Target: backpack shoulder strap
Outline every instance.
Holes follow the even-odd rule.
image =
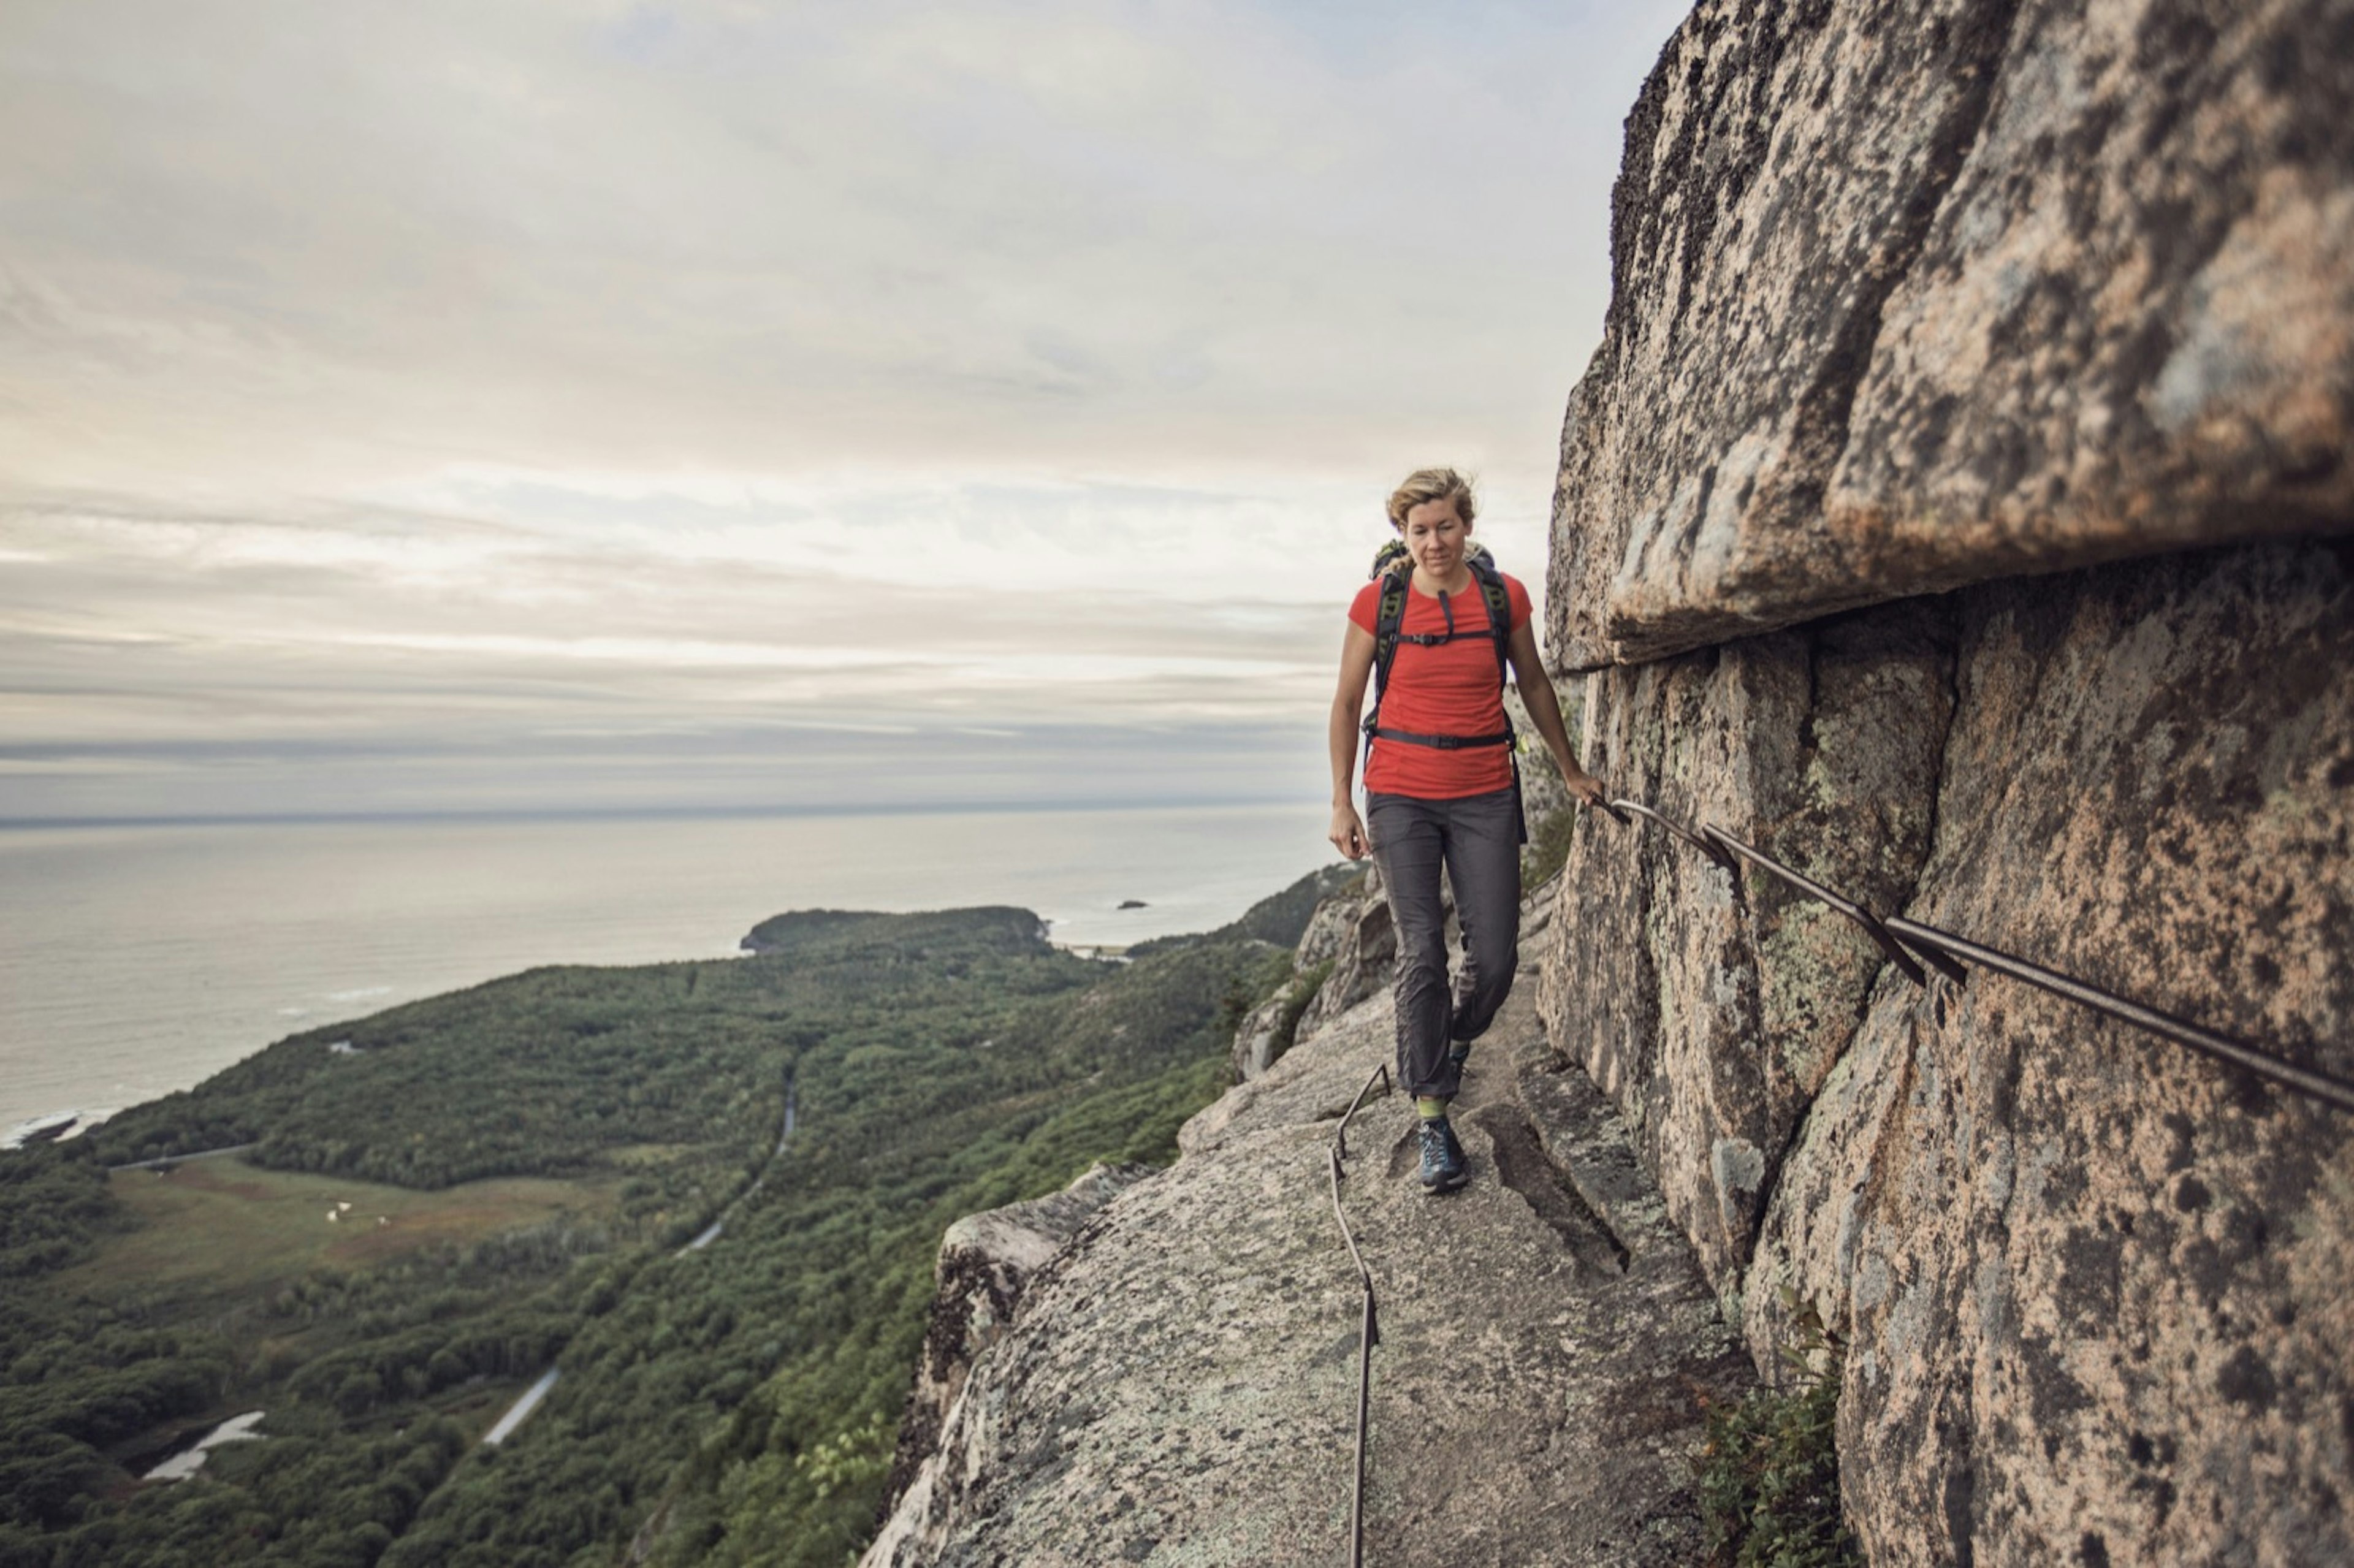
[[[1490,627],[1498,662],[1500,684],[1509,683],[1512,609],[1510,593],[1500,573],[1485,557],[1473,557],[1469,564],[1481,589],[1489,612]]]
[[[1407,598],[1408,573],[1394,569],[1383,577],[1374,629],[1376,688],[1377,695],[1385,684],[1398,645]]]
[[[1394,568],[1382,577],[1374,632],[1374,704],[1364,722],[1368,732],[1376,727],[1380,707],[1397,650],[1407,597],[1410,568]]]
[[[1479,583],[1489,610],[1490,630],[1498,663],[1500,689],[1511,683],[1510,646],[1511,632],[1511,605],[1509,588],[1490,558],[1483,552],[1469,562]],[[1520,844],[1527,845],[1529,839],[1516,735],[1508,710],[1505,716],[1504,733],[1511,767],[1512,786]]]

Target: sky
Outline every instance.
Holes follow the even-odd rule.
[[[1423,5],[1059,0],[825,5],[14,0],[0,9],[0,821],[424,812],[850,809],[1322,799],[1323,725],[1346,601],[1385,530],[1382,498],[1410,468],[1450,462],[1479,476],[1483,535],[1505,567],[1539,587],[1559,421],[1607,304],[1608,197],[1628,110],[1684,6],[1628,0]]]

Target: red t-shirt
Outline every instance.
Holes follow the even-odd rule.
[[[1447,609],[1451,607],[1457,633],[1473,633],[1433,647],[1400,641],[1380,711],[1381,727],[1433,735],[1480,736],[1506,727],[1498,670],[1486,599],[1476,580],[1461,593],[1448,596],[1448,605],[1409,586],[1400,630],[1411,635],[1438,635],[1447,630]],[[1431,799],[1456,799],[1506,789],[1513,779],[1508,747],[1500,745],[1448,749],[1376,738],[1364,770],[1367,790]],[[1349,610],[1352,621],[1371,635],[1376,630],[1382,585],[1378,577],[1360,590]],[[1530,597],[1521,581],[1503,574],[1514,631],[1526,623],[1532,612]]]

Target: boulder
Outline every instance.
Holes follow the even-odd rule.
[[[1149,1166],[1097,1164],[1057,1193],[961,1218],[945,1232],[936,1266],[936,1292],[917,1376],[903,1418],[889,1486],[890,1515],[863,1562],[876,1565],[926,1562],[935,1538],[940,1435],[953,1417],[976,1360],[1006,1334],[1026,1287],[1112,1199],[1152,1172]]]
[[[1330,954],[1313,961],[1331,963],[1331,971],[1297,1022],[1295,1039],[1306,1039],[1369,998],[1387,989],[1394,971],[1396,948],[1394,927],[1378,870],[1374,868],[1354,894],[1329,900],[1303,938],[1300,953],[1308,954],[1311,941]]]
[[[1274,994],[1246,1014],[1237,1028],[1231,1051],[1231,1067],[1235,1082],[1246,1082],[1266,1072],[1292,1043],[1292,1032],[1286,1024],[1293,1020],[1294,993],[1304,979],[1297,974]]]
[[[1883,975],[1835,1083],[1827,1085],[1773,1199],[1748,1317],[1755,1347],[1770,1340],[1780,1286],[1839,1311],[1854,1343],[1840,1424],[1849,1501],[1876,1563],[2060,1561],[2290,1563],[2354,1561],[2346,1497],[2354,1457],[2354,1119],[1998,976],[1926,992]],[[2354,1071],[2354,549],[2300,546],[2233,551],[1974,592],[1964,600],[1964,653],[1931,859],[1908,912],[2349,1077]]]
[[[1313,883],[1326,889],[1307,917],[1293,955],[1293,973],[1284,985],[1242,1017],[1230,1049],[1234,1081],[1246,1083],[1267,1070],[1299,1037],[1370,994],[1363,979],[1367,951],[1376,965],[1388,915],[1378,868],[1369,863],[1361,867],[1337,866],[1318,874]],[[1326,999],[1325,987],[1341,971],[1341,989]]]
[[[1358,875],[1336,887],[1318,903],[1295,949],[1295,967],[1304,970],[1338,958],[1353,940],[1356,927],[1368,907],[1384,899],[1379,869],[1368,861],[1362,865]]]
[[[1775,1174],[1809,1102],[1845,1048],[1882,964],[1880,951],[1851,922],[1753,871],[1737,878],[1656,830],[1622,828],[1589,811],[1578,828],[1558,892],[1555,940],[1543,979],[1553,1036],[1621,1106],[1673,1215],[1693,1242],[1711,1278],[1730,1296],[1745,1267]],[[1705,819],[1810,875],[1884,909],[1905,902],[1928,849],[1953,673],[1952,626],[1935,606],[1876,611],[1591,679],[1586,761],[1621,794],[1688,821]]]

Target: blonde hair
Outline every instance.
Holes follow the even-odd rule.
[[[1387,514],[1394,528],[1403,532],[1408,512],[1416,505],[1452,499],[1457,512],[1467,529],[1475,524],[1476,504],[1471,480],[1450,468],[1427,468],[1413,471],[1387,499]]]

